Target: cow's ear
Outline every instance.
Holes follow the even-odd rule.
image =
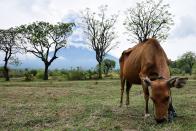
[[[147,77],[143,79],[144,84],[147,86],[151,86],[151,80]]]
[[[183,86],[187,83],[185,82],[189,79],[187,77],[183,78],[175,77],[171,78],[167,81],[167,85],[168,84],[170,88],[173,87],[180,88],[185,87]]]

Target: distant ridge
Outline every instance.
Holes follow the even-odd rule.
[[[69,69],[73,68],[80,67],[83,69],[94,69],[97,64],[97,62],[95,58],[95,52],[86,48],[82,47],[69,46],[69,47],[61,49],[57,54],[57,56],[58,58],[51,64],[50,69]],[[25,59],[21,60],[22,65],[13,68],[26,68],[37,69],[44,68],[44,64],[43,63],[40,59],[36,58],[30,58],[26,57]],[[118,60],[119,59],[111,55],[107,55],[106,58],[114,60],[116,63],[116,68],[119,68]]]

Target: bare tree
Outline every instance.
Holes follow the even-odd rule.
[[[134,41],[136,40],[137,41],[142,42],[149,38],[155,38],[159,39],[159,41],[165,40],[168,36],[168,31],[170,30],[170,26],[174,24],[173,19],[172,21],[173,15],[168,11],[169,5],[170,4],[163,4],[163,0],[159,0],[157,3],[155,0],[145,0],[137,4],[135,8],[131,8],[127,10],[127,16],[125,20],[124,24],[128,32],[132,36]]]
[[[11,28],[7,30],[0,30],[0,50],[4,52],[5,56],[4,57],[4,76],[7,82],[8,80],[9,82],[10,77],[9,76],[9,72],[8,65],[9,63],[13,63],[13,62],[18,59],[16,59],[12,56],[20,51],[19,50],[19,49],[17,45],[17,31],[15,28]]]
[[[95,51],[96,55],[96,59],[98,63],[99,67],[98,70],[99,74],[99,78],[102,78],[102,70],[101,65],[104,58],[108,52],[116,46],[116,43],[114,43],[114,40],[116,37],[114,30],[114,24],[115,24],[117,19],[117,15],[112,15],[109,17],[106,16],[107,6],[107,5],[103,6],[100,6],[99,9],[100,12],[98,13],[93,12],[89,9],[88,8],[84,11],[83,12],[82,17],[83,23],[86,23],[82,26],[84,27],[84,32],[86,35],[88,39],[88,43],[89,47]]]
[[[22,41],[22,47],[26,52],[30,52],[31,53],[42,60],[44,63],[45,67],[44,76],[43,80],[48,80],[48,69],[51,64],[54,60],[58,58],[57,55],[57,53],[61,48],[66,47],[67,43],[67,39],[70,35],[72,32],[72,27],[75,25],[72,23],[59,23],[55,25],[45,22],[35,22],[29,25],[24,25],[20,26],[19,33],[20,31],[20,37]]]

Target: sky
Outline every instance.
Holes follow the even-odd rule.
[[[126,40],[130,38],[123,33],[126,31],[122,23],[125,18],[125,12],[128,8],[136,6],[136,2],[138,2],[141,0],[0,0],[0,29],[6,29],[12,27],[18,26],[22,24],[27,24],[31,23],[35,21],[46,21],[51,23],[76,21],[81,11],[88,7],[89,8],[94,11],[97,11],[98,6],[108,4],[108,14],[119,13],[118,21],[115,26],[118,36],[116,39],[119,43],[117,47],[108,53],[118,58],[121,56],[122,51],[135,45],[136,44]],[[181,0],[164,0],[164,3],[170,4],[170,11],[174,16],[174,20],[175,24],[171,30],[168,38],[165,42],[161,44],[167,54],[169,59],[175,60],[184,53],[188,51],[196,52],[196,14],[195,16],[196,8],[196,0],[186,0],[186,2]],[[69,45],[82,46],[84,39],[81,34],[80,30],[73,33],[69,40]]]

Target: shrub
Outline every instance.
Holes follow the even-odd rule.
[[[18,77],[24,77],[25,71],[24,69],[12,69],[10,72],[10,76],[13,77],[17,78]]]
[[[3,71],[4,73],[4,68],[2,67],[0,67],[0,77],[4,77]]]
[[[37,74],[37,70],[34,69],[29,72],[34,76],[38,75]]]
[[[53,70],[49,72],[49,76],[61,76],[62,75],[61,71],[56,69],[57,70]]]
[[[83,71],[79,70],[71,70],[70,72],[69,70],[68,79],[71,80],[85,80],[85,75]]]
[[[24,75],[25,77],[25,81],[32,81],[34,78],[33,74],[31,74],[31,72],[27,70]]]
[[[41,79],[43,79],[44,73],[42,70],[38,70],[36,76],[36,78]]]
[[[171,75],[181,74],[183,72],[178,68],[170,68]]]
[[[86,79],[97,79],[98,77],[97,72],[95,71],[89,70],[84,72],[85,78]]]

